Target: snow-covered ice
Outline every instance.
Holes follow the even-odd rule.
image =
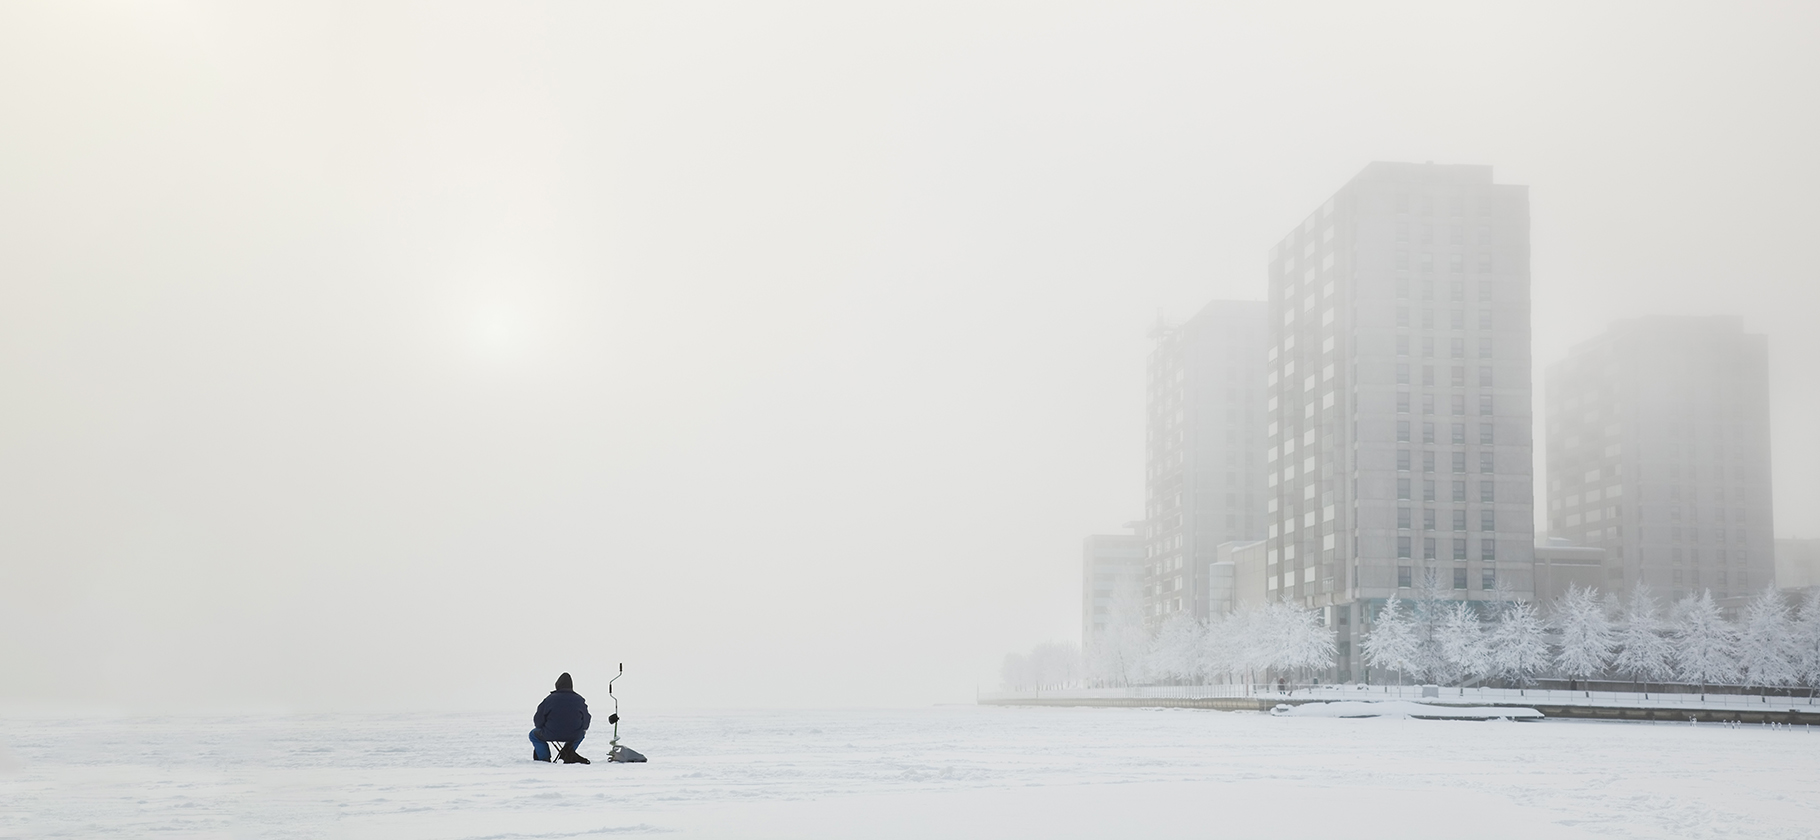
[[[1589,837],[1820,838],[1820,734],[1784,727],[1549,721],[1531,723],[1312,718],[1189,710],[956,707],[884,711],[767,711],[629,716],[624,741],[652,757],[648,765],[561,766],[531,763],[527,715],[297,716],[274,718],[7,718],[0,728],[0,837],[329,838],[604,838],[645,833],[681,837],[1201,837],[1227,835],[1372,838],[1585,838]],[[583,753],[604,756],[606,735],[597,733]]]

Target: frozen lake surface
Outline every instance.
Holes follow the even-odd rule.
[[[912,710],[711,712],[627,717],[623,740],[652,757],[647,765],[548,765],[529,761],[528,715],[498,715],[51,719],[13,716],[0,723],[0,837],[413,838],[606,838],[628,835],[777,838],[1106,837],[1582,838],[1587,837],[1820,838],[1820,735],[1783,727],[1550,721],[1534,723],[1303,718],[1188,710],[989,708],[959,706]],[[583,754],[605,756],[605,730],[584,745]]]

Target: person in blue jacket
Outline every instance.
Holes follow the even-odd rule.
[[[571,675],[563,672],[555,683],[555,689],[539,705],[534,718],[535,727],[528,735],[534,746],[534,761],[552,761],[547,742],[556,741],[566,742],[558,757],[563,763],[591,763],[588,759],[579,755],[576,751],[592,722],[585,699],[574,691]],[[617,722],[617,715],[609,715],[609,722]]]

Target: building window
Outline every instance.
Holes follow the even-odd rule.
[[[1405,335],[1398,335],[1396,338],[1396,355],[1401,356],[1409,356],[1409,336]]]
[[[1406,472],[1411,469],[1411,454],[1409,450],[1405,449],[1400,449],[1397,453],[1397,470]]]
[[[1398,539],[1398,557],[1401,559],[1406,559],[1411,557],[1411,550],[1412,538],[1407,536],[1400,536]],[[1399,585],[1408,586],[1407,572],[1408,566],[1400,567],[1404,570],[1400,579],[1404,582]]]
[[[1436,530],[1436,521],[1437,511],[1431,508],[1424,509],[1424,530],[1428,531],[1432,531]]]
[[[1424,547],[1424,559],[1436,559],[1436,538],[1429,537],[1423,539]]]
[[[1399,588],[1408,588],[1412,586],[1412,568],[1408,565],[1398,565],[1397,570],[1397,584]],[[1408,538],[1401,538],[1400,548],[1402,553],[1398,554],[1400,558],[1408,558]]]
[[[1397,479],[1398,500],[1409,500],[1411,497],[1411,479],[1403,478]]]
[[[1434,329],[1434,311],[1431,309],[1422,309],[1422,329]]]
[[[1492,358],[1492,339],[1489,337],[1482,337],[1479,341],[1479,357],[1486,359]]]
[[[1451,443],[1461,445],[1465,444],[1465,424],[1461,423],[1453,423],[1451,426]]]
[[[1466,482],[1462,481],[1452,481],[1452,500],[1456,502],[1466,502]]]
[[[1397,438],[1399,442],[1410,442],[1410,421],[1406,420],[1399,420],[1397,423]]]
[[[1398,363],[1396,368],[1397,384],[1410,384],[1410,365],[1407,363]]]
[[[1492,288],[1491,281],[1487,279],[1482,279],[1478,281],[1478,295],[1477,299],[1479,302],[1490,303],[1492,295]],[[1483,234],[1488,239],[1489,232],[1485,231]]]
[[[1454,330],[1463,330],[1465,327],[1465,315],[1463,310],[1455,309],[1450,311],[1450,328]]]
[[[1412,512],[1410,508],[1406,506],[1398,507],[1398,529],[1409,530],[1412,526]]]
[[[1408,327],[1410,323],[1408,307],[1398,307],[1396,311],[1396,325],[1399,327]]]
[[[1422,339],[1423,357],[1428,358],[1432,358],[1434,354],[1433,350],[1434,346],[1434,340],[1432,336],[1424,336]]]
[[[1487,423],[1479,426],[1480,437],[1479,441],[1481,445],[1489,445],[1493,444],[1493,431],[1494,425]]]
[[[1435,493],[1436,483],[1434,480],[1424,480],[1424,501],[1436,501],[1436,491]]]
[[[1478,383],[1480,387],[1492,387],[1492,368],[1489,366],[1481,366],[1479,369],[1479,379]]]
[[[1452,511],[1453,530],[1457,532],[1462,532],[1467,530],[1467,511],[1463,509],[1456,509]],[[1464,539],[1456,540],[1458,555],[1462,558],[1464,557],[1465,545]]]
[[[1397,412],[1405,414],[1409,413],[1410,409],[1410,394],[1407,392],[1398,392],[1396,398]]]
[[[1467,540],[1464,538],[1455,538],[1453,541],[1453,560],[1462,561],[1467,559]],[[1463,568],[1458,571],[1464,573]]]
[[[1486,474],[1490,474],[1494,472],[1493,465],[1493,452],[1483,451],[1479,453],[1480,457],[1480,472]]]
[[[1480,530],[1488,533],[1495,532],[1495,512],[1491,509],[1481,510]]]
[[[1424,365],[1422,371],[1422,385],[1430,387],[1435,385],[1434,369],[1432,365]]]
[[[1495,589],[1496,585],[1496,578],[1494,568],[1490,567],[1486,567],[1482,569],[1482,576],[1481,589],[1489,591]]]
[[[1464,302],[1464,282],[1459,280],[1455,280],[1450,283],[1451,291],[1451,302]]]
[[[1431,421],[1425,421],[1423,424],[1423,441],[1426,445],[1435,443],[1435,424]],[[1432,461],[1429,465],[1429,471],[1432,471]],[[1432,454],[1428,457],[1432,458]]]
[[[1434,268],[1433,254],[1425,252],[1421,254],[1421,271],[1428,273],[1433,272]],[[1424,231],[1425,240],[1429,235],[1429,231],[1425,226]]]
[[[1464,387],[1466,378],[1464,366],[1458,365],[1454,365],[1451,369],[1451,387]]]
[[[1481,560],[1491,561],[1496,559],[1495,552],[1495,539],[1481,539]]]
[[[1493,323],[1492,310],[1488,309],[1481,309],[1479,312],[1479,329],[1484,330],[1492,329]]]
[[[1462,452],[1452,452],[1452,472],[1457,473],[1465,473],[1466,453]]]
[[[1426,393],[1423,396],[1423,413],[1426,415],[1431,415],[1435,413],[1434,408],[1434,395]]]
[[[1435,472],[1435,453],[1431,451],[1425,451],[1423,454],[1423,471],[1427,473]]]
[[[1450,396],[1451,410],[1453,416],[1465,416],[1465,395],[1456,394]],[[1456,367],[1456,372],[1460,372],[1460,369]]]
[[[1482,274],[1489,274],[1492,270],[1492,260],[1490,254],[1480,254],[1478,262],[1478,272]]]
[[[1494,503],[1494,481],[1481,481],[1480,486],[1481,490],[1480,499],[1482,503]]]
[[[1464,339],[1460,338],[1454,338],[1450,340],[1450,357],[1456,359],[1464,358]]]
[[[1482,416],[1489,416],[1493,414],[1493,399],[1491,394],[1482,394],[1479,398],[1479,414]]]

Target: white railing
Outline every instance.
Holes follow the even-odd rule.
[[[1187,699],[1240,698],[1287,701],[1406,699],[1446,705],[1549,705],[1624,708],[1682,708],[1708,710],[1764,711],[1820,711],[1814,698],[1765,695],[1645,691],[1601,691],[1467,687],[1354,685],[1298,686],[1285,688],[1262,685],[1142,686],[1103,688],[1068,688],[980,693],[980,702],[1009,703],[1040,700]]]

